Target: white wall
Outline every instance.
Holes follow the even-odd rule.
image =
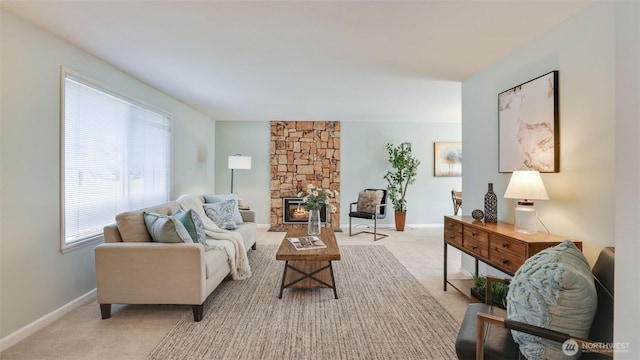
[[[1,187],[0,262],[0,338],[4,338],[43,316],[95,289],[94,253],[92,245],[64,254],[59,252],[60,214],[59,187],[59,139],[60,65],[72,69],[140,101],[164,110],[173,114],[173,148],[172,197],[187,192],[201,192],[214,185],[213,173],[215,124],[211,119],[191,109],[58,38],[21,20],[0,9],[1,77],[1,163],[0,183]],[[207,162],[197,162],[197,149],[200,144],[208,145],[209,156]]]
[[[407,225],[419,225],[442,224],[444,214],[452,214],[451,189],[461,189],[461,177],[433,177],[433,143],[437,141],[460,141],[460,123],[355,122],[342,122],[341,124],[341,224],[348,224],[348,210],[349,202],[356,201],[358,192],[365,188],[387,188],[383,176],[389,168],[385,146],[387,142],[398,144],[404,141],[412,142],[413,153],[421,161],[416,182],[409,187]],[[216,192],[230,192],[230,173],[226,166],[226,156],[238,153],[252,156],[252,169],[248,171],[234,171],[234,190],[255,209],[258,223],[269,224],[270,201],[270,125],[269,121],[259,122],[238,122],[216,121]],[[392,214],[380,223],[391,226],[394,222]]]
[[[632,352],[616,354],[616,358],[636,358],[640,356],[637,324],[639,320],[638,303],[638,192],[638,16],[637,3],[599,2],[572,17],[554,29],[462,83],[463,140],[465,151],[463,162],[463,188],[466,214],[474,208],[482,208],[488,182],[493,182],[498,198],[498,218],[512,223],[514,202],[502,198],[511,174],[498,174],[497,119],[497,93],[553,70],[559,70],[560,112],[560,172],[542,175],[551,200],[536,202],[540,217],[552,233],[583,241],[585,255],[592,264],[601,248],[615,244],[618,256],[616,267],[627,271],[616,273],[616,341],[632,341]],[[625,193],[616,191],[616,186],[625,185]],[[468,257],[463,264],[471,270]]]
[[[616,161],[615,222],[614,227],[616,252],[615,321],[615,341],[631,343],[631,352],[618,354],[615,359],[640,359],[640,329],[637,325],[640,321],[640,267],[640,241],[638,240],[640,232],[640,141],[640,59],[640,2],[616,3],[615,23],[616,27],[616,88]]]

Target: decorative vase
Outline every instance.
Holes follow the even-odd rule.
[[[474,209],[476,210],[473,210],[472,215],[473,219],[480,221],[484,218],[484,214],[482,210],[478,209]]]
[[[308,222],[308,235],[312,236],[316,236],[320,235],[321,231],[321,225],[320,210],[315,209],[311,209],[310,211],[309,209]]]
[[[488,183],[488,191],[485,195],[484,200],[484,218],[485,222],[490,223],[497,223],[497,197],[493,190],[493,183]]]

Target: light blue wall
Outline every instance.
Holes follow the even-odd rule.
[[[204,192],[208,183],[213,189],[213,145],[208,147],[211,156],[205,162],[198,161],[198,147],[210,143],[215,135],[215,126],[212,120],[60,39],[0,9],[0,55],[1,107],[0,144],[1,164],[0,180],[1,190],[0,265],[0,339],[5,337],[95,289],[94,246],[88,246],[62,255],[59,250],[60,218],[60,163],[59,159],[60,67],[64,66],[142,102],[173,114],[172,197],[188,192]]]
[[[461,177],[433,177],[433,147],[435,141],[461,141],[460,123],[412,123],[378,122],[341,122],[341,224],[348,224],[348,203],[357,200],[357,193],[364,188],[387,188],[383,176],[389,168],[385,146],[387,142],[398,144],[404,141],[412,142],[413,152],[421,162],[416,181],[408,190],[408,207],[407,224],[420,225],[441,224],[444,215],[452,213],[450,191],[461,187]],[[248,171],[234,171],[234,191],[256,210],[258,224],[269,224],[270,200],[270,125],[269,121],[259,122],[240,122],[216,121],[216,192],[226,192],[230,191],[230,172],[226,167],[228,155],[239,153],[252,156],[252,169]],[[393,216],[389,216],[381,223],[394,224]]]
[[[256,211],[257,220],[258,224],[269,224],[270,198],[270,125],[269,121],[251,122],[223,121],[216,121],[215,151],[216,155],[215,162],[215,193],[229,193],[231,184],[231,172],[227,167],[228,156],[238,154],[252,157],[252,170],[234,170],[234,190],[242,201],[250,205],[251,209]]]
[[[497,121],[497,93],[553,70],[559,70],[560,128],[560,172],[541,175],[551,200],[535,202],[540,217],[552,233],[583,242],[584,253],[592,265],[601,247],[616,245],[616,288],[615,341],[631,343],[631,352],[616,354],[616,358],[635,359],[640,355],[638,348],[640,307],[638,303],[638,225],[640,217],[638,213],[639,192],[638,131],[639,66],[639,7],[637,2],[596,2],[557,27],[462,83],[462,137],[465,149],[463,161],[463,190],[467,213],[474,208],[482,208],[488,182],[493,182],[498,198],[498,218],[512,223],[514,202],[502,198],[511,174],[498,174]],[[472,270],[472,262],[465,258],[464,266]],[[616,149],[616,141],[624,143]]]
[[[539,216],[552,233],[584,242],[584,252],[592,263],[603,246],[613,244],[615,145],[615,49],[613,5],[597,4],[578,14],[548,33],[462,83],[463,105],[463,141],[467,150],[463,162],[463,188],[467,212],[475,208],[482,208],[488,181],[494,183],[494,190],[498,196],[498,218],[513,223],[515,201],[502,198],[511,174],[498,172],[498,152],[497,93],[553,70],[559,70],[560,134],[560,172],[541,174],[551,200],[535,202]]]

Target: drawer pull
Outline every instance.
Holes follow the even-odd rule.
[[[476,238],[477,232],[473,232],[471,234],[474,238],[475,236]]]
[[[503,259],[502,262],[503,265],[507,265],[509,262],[509,260]]]
[[[450,223],[448,224],[449,228],[453,228],[454,224]]]
[[[455,238],[455,236],[450,235],[449,238],[449,240],[454,240]]]
[[[503,241],[502,246],[503,248],[507,248],[508,247],[508,243],[504,242]]]
[[[473,250],[476,250],[477,248],[477,246],[471,246],[472,251]]]

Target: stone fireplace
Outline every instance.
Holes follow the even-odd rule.
[[[324,225],[339,230],[340,220],[340,121],[271,121],[271,130],[270,152],[271,160],[271,190],[270,231],[284,231],[307,221],[285,221],[285,198],[298,198],[298,193],[306,189],[309,183],[319,187],[337,192],[337,195],[329,199],[332,205],[338,210],[334,213],[325,214],[326,221]]]

